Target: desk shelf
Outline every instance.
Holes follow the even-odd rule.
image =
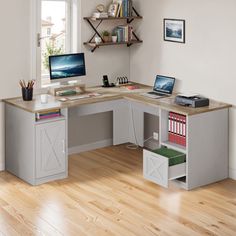
[[[129,47],[133,45],[134,44],[139,44],[143,42],[142,40],[130,40],[132,41],[122,42],[106,42],[97,44],[94,42],[85,42],[84,45],[86,45],[90,47],[91,47],[91,52],[93,52],[98,48],[102,46],[106,46],[121,45],[127,45],[127,47]]]
[[[100,18],[90,17],[86,17],[82,18],[85,20],[94,21],[110,21],[123,20],[127,20],[127,23],[131,23],[134,20],[143,19],[143,17],[141,16],[131,16],[129,17],[110,17]]]
[[[67,119],[62,115],[54,118],[43,119],[37,120],[36,119],[35,124],[37,124],[37,125],[46,123],[55,122]]]

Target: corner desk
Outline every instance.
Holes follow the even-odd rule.
[[[83,116],[105,112],[113,112],[113,145],[118,145],[126,143],[136,143],[143,148],[144,144],[144,115],[147,113],[158,117],[159,137],[158,144],[180,151],[186,154],[186,163],[182,175],[185,177],[178,180],[179,176],[172,176],[171,180],[173,180],[181,187],[188,190],[228,178],[228,160],[229,152],[228,148],[229,138],[228,115],[231,105],[211,100],[209,107],[197,108],[192,108],[179,106],[174,103],[174,96],[157,99],[145,97],[141,94],[151,90],[151,86],[139,85],[140,89],[130,91],[123,87],[111,88],[107,89],[99,87],[87,88],[87,92],[95,92],[101,94],[101,96],[65,102],[60,102],[58,97],[50,96],[47,104],[41,104],[39,96],[35,96],[33,101],[25,102],[20,98],[4,99],[5,104],[6,136],[6,170],[17,176],[33,186],[55,180],[66,178],[68,174],[68,117],[73,115],[78,116]],[[175,112],[186,116],[186,124],[187,130],[186,134],[187,142],[186,147],[174,144],[168,141],[168,118],[169,112]],[[61,117],[37,121],[36,118],[36,113],[51,110],[49,109],[61,109]],[[133,128],[135,125],[135,133]]]

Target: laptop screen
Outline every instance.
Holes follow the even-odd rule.
[[[167,94],[172,94],[175,82],[175,78],[165,76],[157,75],[156,78],[154,85],[154,86],[153,90],[157,92],[159,92]]]

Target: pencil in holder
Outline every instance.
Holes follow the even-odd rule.
[[[33,88],[22,88],[22,97],[24,101],[32,101],[33,97]]]

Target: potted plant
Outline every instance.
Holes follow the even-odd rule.
[[[105,42],[109,42],[110,40],[110,33],[107,31],[103,31],[102,35],[103,39]]]
[[[116,32],[113,32],[112,35],[112,42],[115,43],[117,42],[117,36]]]

